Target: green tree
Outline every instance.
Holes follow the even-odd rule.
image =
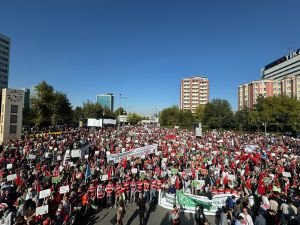
[[[135,125],[142,120],[142,116],[139,115],[135,113],[131,113],[129,114],[128,114],[127,118],[127,122],[131,124],[131,125]]]
[[[207,103],[204,110],[203,119],[203,124],[212,129],[220,129],[218,128],[229,129],[235,127],[235,122],[233,113],[230,105],[228,101],[223,99],[213,99],[211,102]]]
[[[102,118],[103,116],[103,110],[102,106],[98,103],[93,103],[89,101],[83,103],[82,111],[84,119],[85,118]]]
[[[127,115],[127,112],[123,109],[125,108],[119,107],[120,108],[116,109],[114,113],[115,117],[118,117],[120,115]]]
[[[174,106],[169,108],[164,109],[160,112],[160,116],[159,119],[160,123],[162,126],[173,127],[177,125],[178,125],[179,121],[179,111],[178,107]]]
[[[84,118],[84,115],[82,107],[77,106],[74,110],[73,113],[73,124],[78,124],[79,121]]]
[[[248,130],[250,129],[250,125],[249,118],[250,111],[247,107],[246,109],[243,109],[236,112],[234,116],[235,116],[236,126],[237,124],[237,129],[242,130]]]
[[[195,121],[201,123],[203,119],[205,107],[205,105],[198,105],[195,111]]]
[[[54,98],[52,104],[52,110],[53,108],[51,119],[52,125],[64,124],[68,124],[72,123],[73,116],[73,112],[70,101],[69,103],[69,100],[66,95],[60,92],[56,92],[54,95]]]
[[[34,118],[34,122],[36,125],[43,126],[47,126],[51,125],[51,119],[53,111],[52,106],[53,101],[55,97],[55,93],[53,88],[52,86],[47,84],[46,81],[43,81],[36,86],[35,87],[35,95],[31,98],[32,111],[35,116]]]

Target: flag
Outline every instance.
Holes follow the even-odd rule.
[[[177,199],[179,204],[183,206],[195,207],[199,205],[208,210],[212,207],[212,203],[207,202],[196,199],[186,195],[181,191],[178,191],[177,189],[176,193]]]
[[[89,164],[88,164],[86,168],[85,177],[85,182],[86,184],[88,179],[91,175],[91,170]]]

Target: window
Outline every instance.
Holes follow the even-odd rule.
[[[10,115],[10,123],[12,124],[13,123],[17,123],[17,115]]]
[[[18,105],[11,105],[11,113],[18,113]]]
[[[10,125],[10,134],[16,134],[17,132],[17,125]]]

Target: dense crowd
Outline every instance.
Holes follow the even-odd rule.
[[[0,205],[1,219],[0,224],[10,225],[15,224],[59,224],[71,224],[78,221],[79,217],[87,216],[106,207],[116,207],[120,205],[125,209],[127,204],[133,204],[143,197],[149,204],[157,202],[158,191],[174,193],[178,190],[197,195],[204,195],[209,198],[220,193],[229,193],[235,196],[227,200],[220,216],[220,225],[232,223],[249,225],[280,224],[300,224],[300,205],[298,180],[300,175],[299,154],[299,139],[281,136],[266,136],[258,134],[239,134],[231,132],[209,132],[204,134],[202,138],[196,137],[192,131],[173,129],[167,129],[155,127],[124,126],[119,129],[112,128],[92,129],[79,128],[73,129],[65,129],[63,133],[47,134],[23,135],[21,140],[13,140],[0,147],[0,168],[1,188]],[[125,157],[120,162],[116,163],[107,160],[107,155],[125,152],[148,145],[157,145],[157,151],[153,154]],[[88,145],[88,151],[83,155],[72,157],[73,149],[83,148]],[[254,196],[254,204],[249,203],[249,196]],[[204,181],[196,186],[195,181]],[[122,214],[118,220],[122,219]]]

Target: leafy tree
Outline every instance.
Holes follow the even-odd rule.
[[[235,126],[235,122],[233,113],[230,105],[227,100],[221,99],[213,99],[211,102],[207,103],[204,110],[203,119],[203,124],[212,129],[219,128],[229,129],[234,127]]]
[[[52,104],[52,108],[53,110],[51,118],[52,125],[64,124],[68,124],[72,123],[73,116],[73,112],[70,101],[69,100],[65,94],[58,92],[57,91],[54,95],[54,98]]]
[[[114,113],[115,117],[118,117],[120,115],[127,115],[127,112],[123,109],[125,108],[119,107],[120,108],[116,109]]]
[[[247,107],[246,109],[240,110],[235,113],[235,119],[237,127],[240,130],[248,130],[250,129],[250,125],[249,118],[250,111]]]
[[[89,101],[83,103],[82,111],[84,119],[85,118],[102,118],[103,116],[103,110],[102,106],[98,103],[93,103]]]
[[[202,122],[204,114],[205,105],[198,105],[198,106],[195,111],[195,121],[198,122]]]
[[[74,124],[78,124],[79,121],[84,118],[83,108],[78,106],[74,109],[73,114],[73,122]]]
[[[179,111],[178,107],[174,106],[173,107],[167,108],[161,111],[159,120],[161,125],[163,126],[172,127],[178,125],[179,115]]]
[[[135,125],[142,120],[142,116],[139,115],[135,113],[130,113],[127,117],[127,122],[131,124],[131,125]]]

